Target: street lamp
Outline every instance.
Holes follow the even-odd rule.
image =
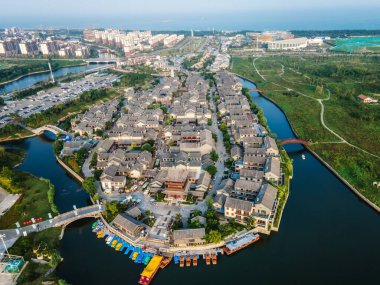
[[[7,249],[6,245],[4,241],[4,238],[7,236],[4,234],[0,234],[0,237],[2,241],[4,248],[8,256],[9,254],[9,253]]]

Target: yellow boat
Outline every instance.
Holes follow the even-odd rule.
[[[117,240],[113,240],[115,241],[112,241],[111,247],[115,247],[118,241]]]
[[[137,257],[139,253],[138,252],[134,252],[133,257],[132,255],[132,260],[135,260]]]
[[[104,237],[104,231],[101,231],[97,233],[97,238],[101,238]]]
[[[160,266],[161,262],[163,258],[162,256],[154,255],[153,257],[145,268],[141,274],[141,276],[143,276],[147,278],[152,279],[155,274]]]
[[[116,250],[117,251],[119,251],[123,245],[124,244],[120,243],[118,245],[117,243]]]

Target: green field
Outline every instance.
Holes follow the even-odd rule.
[[[350,38],[339,38],[337,39],[332,43],[336,46],[331,50],[335,51],[351,53],[366,52],[376,52],[380,51],[380,37],[354,37]]]
[[[0,83],[9,81],[17,78],[23,75],[30,73],[49,70],[48,63],[47,59],[35,60],[22,59],[18,60],[0,60]],[[52,67],[54,70],[63,67],[79,65],[85,62],[82,60],[55,60],[51,60]]]
[[[380,124],[380,105],[367,105],[358,101],[357,96],[362,93],[371,96],[376,96],[380,91],[380,59],[376,57],[344,56],[314,57],[302,56],[270,56],[257,58],[254,63],[260,75],[255,70],[252,58],[233,58],[232,71],[256,82],[258,87],[264,91],[264,95],[278,103],[285,112],[299,137],[314,143],[310,147],[320,155],[357,189],[380,206],[380,195],[378,190],[371,184],[375,181],[380,181],[379,173],[380,161],[376,156],[380,156]],[[317,99],[328,99],[328,90],[331,90],[331,99],[322,101],[325,108],[324,118],[326,125],[345,140],[359,148],[354,148],[345,143],[335,143],[342,141],[323,126],[320,120],[321,106]],[[365,151],[374,155],[369,155]]]

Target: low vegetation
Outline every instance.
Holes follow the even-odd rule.
[[[28,221],[33,217],[47,219],[49,212],[53,214],[58,212],[54,203],[54,187],[51,183],[44,179],[37,178],[30,174],[22,172],[18,170],[13,170],[3,165],[0,175],[0,186],[10,193],[15,194],[21,194],[21,196],[17,202],[0,218],[0,229],[15,227],[15,223],[18,222],[22,223]]]
[[[46,274],[58,265],[62,258],[57,250],[59,246],[59,238],[61,230],[60,228],[51,228],[42,231],[28,234],[28,236],[19,238],[9,251],[12,254],[22,256],[24,257],[25,261],[29,261],[27,266],[17,280],[17,284],[28,285],[32,285],[47,284],[47,282],[52,282],[48,284],[62,284],[59,278],[53,272]],[[42,264],[32,261],[32,258],[38,258],[47,263]]]
[[[277,103],[285,112],[293,128],[300,138],[318,144],[312,144],[311,148],[367,198],[380,206],[378,189],[372,185],[379,180],[380,159],[367,154],[359,149],[351,147],[346,144],[335,144],[341,140],[322,126],[320,119],[321,106],[317,99],[322,99],[325,107],[324,119],[327,126],[337,133],[347,141],[364,150],[378,156],[380,155],[380,144],[378,139],[380,134],[380,127],[377,123],[380,119],[380,106],[364,104],[358,100],[358,94],[364,94],[378,99],[380,88],[380,59],[376,57],[352,56],[267,56],[255,60],[255,65],[261,74],[258,74],[253,65],[253,58],[234,57],[232,71],[254,81],[259,89],[264,90],[264,95]],[[329,100],[329,89],[332,95]]]
[[[1,128],[0,129],[0,141],[3,140],[3,141],[6,140],[18,139],[24,137],[32,135],[33,133],[25,129],[18,125],[9,123],[10,124],[7,124]]]

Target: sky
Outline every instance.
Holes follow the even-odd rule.
[[[213,28],[220,30],[257,30],[294,29],[298,30],[305,29],[380,29],[380,0],[261,0],[132,0],[11,0],[0,0],[0,27],[17,26],[23,28],[46,28],[50,27],[87,28],[105,28],[167,30],[191,29],[198,30],[209,30]]]

